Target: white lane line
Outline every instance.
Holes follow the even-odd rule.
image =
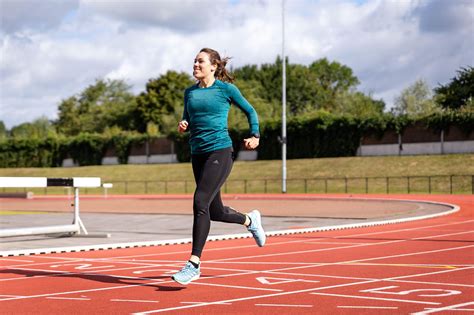
[[[368,283],[377,282],[378,281],[365,281],[357,282],[346,284],[342,284],[324,287],[304,289],[300,290],[283,292],[279,293],[269,294],[263,295],[251,296],[239,298],[212,302],[204,302],[200,304],[190,305],[185,306],[173,307],[162,309],[152,310],[144,312],[134,313],[132,314],[150,314],[178,310],[204,306],[213,305],[221,303],[226,303],[233,302],[250,300],[264,298],[280,296],[295,294],[301,293],[305,293],[317,290],[329,289],[338,287],[349,286]]]
[[[6,258],[0,258],[0,261],[4,260],[7,261],[25,262],[30,263],[34,263],[37,261],[27,260],[18,259]]]
[[[109,301],[116,302],[128,302],[145,303],[159,303],[159,301],[149,300],[138,300],[122,299],[112,299]]]
[[[61,292],[28,296],[15,298],[7,298],[2,300],[11,300],[33,298],[48,296],[62,295],[66,294],[87,292],[100,291],[104,291],[109,290],[129,288],[137,286],[143,286],[147,285],[168,283],[173,283],[173,281],[164,281],[161,280],[152,282],[148,283],[128,285],[122,286],[108,287],[92,289],[88,289],[76,291],[68,292]],[[228,277],[255,274],[269,272],[274,272],[290,270],[306,268],[321,266],[320,264],[315,266],[311,264],[307,266],[303,266],[291,267],[269,270],[263,270],[244,272],[224,275],[220,275],[212,277],[208,277],[207,279]],[[352,285],[362,283],[371,283],[385,280],[383,279],[376,279],[360,282],[356,282],[353,284],[343,284],[346,285]],[[463,246],[458,248],[454,248],[434,251],[436,252],[440,251],[453,250],[461,248],[470,247],[474,246],[474,245],[470,246]],[[458,269],[453,269],[442,272],[460,271],[464,269],[462,268]],[[350,261],[345,261],[347,262],[332,263],[332,265],[336,265],[349,262]],[[373,257],[375,258],[364,259],[367,260],[380,259],[380,257]],[[417,275],[413,275],[405,276],[406,277],[413,277]],[[418,254],[422,254],[419,252],[417,253],[412,253],[413,255]],[[426,273],[421,275],[428,275],[432,273]],[[403,256],[410,255],[412,254],[403,254]],[[250,297],[251,299],[256,298],[254,297]],[[315,290],[314,288],[309,291]],[[295,292],[299,294],[299,291]],[[202,306],[201,304],[196,306]]]
[[[182,304],[200,304],[205,303],[207,302],[179,302]],[[220,305],[232,305],[232,303],[227,303],[224,302],[220,303],[216,303],[217,306],[217,304]]]
[[[454,308],[456,309],[451,309],[451,311],[460,311],[473,312],[474,314],[474,308],[470,309],[464,308]],[[437,310],[434,308],[425,308],[425,310]]]
[[[309,294],[318,295],[328,296],[341,297],[349,298],[362,299],[374,300],[387,301],[397,302],[410,303],[421,304],[434,305],[438,305],[442,303],[434,302],[430,302],[414,300],[393,299],[387,298],[382,298],[372,297],[360,296],[350,295],[336,294],[317,292],[312,292]]]
[[[375,246],[406,242],[414,240],[420,240],[439,237],[456,235],[469,233],[473,233],[473,231],[463,232],[450,233],[441,235],[434,235],[426,237],[422,237],[410,239],[402,239],[386,241],[377,243],[363,244],[359,244],[347,246],[334,247],[330,248],[323,248],[307,250],[296,251],[290,252],[284,252],[262,255],[255,255],[239,257],[234,257],[219,259],[212,260],[209,262],[217,262],[230,261],[238,259],[245,259],[254,258],[271,257],[280,256],[301,254],[328,251],[340,249],[345,249],[361,247],[368,246]],[[365,259],[355,260],[349,262],[356,262],[360,261],[373,260],[374,258],[369,259]],[[401,255],[394,255],[390,256],[384,256],[387,258],[397,257],[401,257]],[[474,245],[468,245],[460,248],[466,248],[474,246]],[[413,255],[411,253],[404,255]],[[436,252],[435,250],[431,252]]]
[[[379,306],[381,307],[375,306],[337,306],[337,308],[341,308],[356,309],[398,309],[398,307],[387,307]]]
[[[364,280],[381,280],[391,282],[399,283],[422,284],[432,285],[447,286],[474,288],[474,285],[467,284],[440,282],[423,281],[407,280],[392,279],[388,278],[383,279],[373,278],[367,278],[344,276],[337,276],[321,274],[310,274],[300,273],[286,272],[282,272],[264,271],[267,273],[277,275],[283,275],[313,277],[317,277],[335,279],[340,279],[355,280],[359,281]]]
[[[197,282],[193,282],[193,284],[197,285],[212,286],[223,287],[227,288],[246,289],[254,290],[269,291],[280,292],[285,290],[277,289],[263,288],[255,287],[241,286],[231,285],[217,284],[211,283]],[[202,280],[205,280],[207,278],[202,278]]]
[[[469,305],[474,305],[474,301],[472,301],[468,302],[454,305],[444,306],[446,307],[434,308],[415,313],[412,313],[412,315],[423,315],[433,313],[437,313],[443,311],[452,311],[459,310],[459,308]]]
[[[364,233],[358,233],[342,236],[336,237],[339,239],[343,239],[360,236],[367,236],[374,235],[387,234],[401,232],[421,230],[446,226],[465,224],[469,223],[474,222],[474,218],[473,220],[467,220],[451,222],[447,223],[437,224],[426,226],[420,226],[412,228],[408,228],[398,229],[383,231]],[[38,256],[38,258],[49,259],[77,260],[82,261],[102,261],[125,258],[134,258],[141,257],[160,256],[171,255],[185,253],[189,253],[189,250],[182,251],[178,251],[158,253],[134,255],[118,256],[106,258],[91,259],[77,258],[64,257],[52,256]],[[234,251],[235,249],[252,248],[255,246],[253,245],[243,245],[239,246],[225,247],[217,248],[213,248],[207,249],[208,252],[217,251]],[[309,240],[291,240],[293,241],[275,242],[268,242],[265,247],[271,246],[275,246],[287,244],[298,243],[303,243]],[[315,239],[327,240],[327,237],[321,236],[323,237],[315,237]],[[45,264],[50,264],[48,263],[42,263]]]
[[[296,294],[335,288],[352,286],[356,285],[374,283],[378,282],[385,281],[385,279],[375,279],[373,280],[361,281],[357,282],[347,283],[336,285],[301,290],[271,294],[265,295],[253,296],[235,299],[205,303],[187,306],[175,307],[163,309],[153,310],[145,312],[134,314],[148,314],[177,310],[194,307],[199,307],[204,306],[211,305],[222,302],[231,302],[247,300],[286,295]],[[286,270],[299,269],[303,267],[300,266],[296,267],[283,268],[281,269],[268,270],[268,272],[276,272],[280,270]],[[442,271],[443,273],[447,272],[460,271],[466,269],[471,269],[470,268],[450,269],[451,270]],[[420,303],[425,304],[432,304],[437,305],[441,303],[429,302],[424,302],[420,301]],[[424,273],[423,275],[436,274],[441,272]],[[406,302],[409,300],[401,300],[400,301]],[[224,275],[227,276],[233,276],[232,274],[230,275]],[[267,271],[259,271],[264,273]],[[239,274],[244,275],[245,273]],[[465,246],[460,247],[464,248]],[[219,277],[223,277],[222,275]]]
[[[304,305],[282,304],[254,304],[257,306],[261,306],[278,307],[297,307],[310,308],[314,306],[312,305]]]
[[[80,298],[64,297],[46,297],[46,299],[50,299],[65,300],[92,300],[89,298]]]
[[[156,256],[171,255],[185,253],[190,253],[186,250],[184,251],[177,251],[160,253],[148,254],[133,255],[109,257],[110,258],[76,258],[52,256],[51,255],[45,256],[40,255],[36,258],[49,259],[60,259],[63,261],[75,261],[79,262],[98,261],[112,261],[115,259],[130,258],[145,257]],[[336,237],[339,239],[343,239],[360,236],[365,236],[385,234],[400,232],[420,230],[439,227],[463,224],[474,222],[474,220],[469,220],[465,221],[459,221],[433,225],[410,228],[399,229],[384,231],[365,233],[357,233]],[[207,249],[208,252],[213,251],[224,251],[247,248],[253,248],[255,245],[244,245],[240,246],[237,246]],[[276,243],[270,242],[265,247],[297,243],[303,243],[309,240],[291,240],[293,241],[275,242]],[[3,266],[0,269],[5,268],[23,267],[23,265]],[[44,262],[42,263],[36,263],[32,265],[50,265],[50,262]],[[315,239],[327,240],[327,237],[315,237]],[[380,244],[384,244],[384,241],[379,243],[370,243],[367,245]],[[338,246],[332,249],[339,249]],[[31,266],[29,263],[25,266]]]

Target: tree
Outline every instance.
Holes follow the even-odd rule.
[[[56,131],[52,123],[46,117],[42,117],[37,119],[32,122],[27,122],[13,127],[10,132],[12,137],[17,138],[34,138],[39,139],[47,137],[56,136]]]
[[[383,115],[385,107],[385,103],[382,99],[378,100],[373,99],[371,95],[366,95],[361,92],[358,91],[354,92],[350,92],[340,93],[336,101],[336,108],[333,113],[344,114],[348,114],[357,117],[370,117],[379,116]]]
[[[434,102],[431,91],[428,85],[425,80],[419,79],[411,85],[402,91],[400,95],[396,97],[395,101],[395,105],[392,111],[395,115],[406,115],[412,117],[419,117],[424,116],[440,111],[440,107]]]
[[[336,103],[339,96],[355,89],[359,82],[358,78],[353,75],[352,69],[335,61],[331,62],[324,58],[312,63],[308,66],[296,64],[290,64],[286,58],[287,68],[287,105],[289,110],[289,114],[294,116],[320,109],[325,109],[328,111],[334,111],[337,107]],[[282,60],[279,56],[273,64],[264,64],[259,68],[254,65],[243,67],[235,70],[236,77],[245,81],[254,81],[259,82],[263,88],[262,94],[256,95],[266,101],[273,104],[281,104],[282,68]]]
[[[445,85],[441,85],[434,89],[437,103],[445,109],[460,109],[461,107],[474,108],[474,68],[471,66],[458,70],[456,77],[452,78],[450,82]]]
[[[177,123],[182,117],[184,106],[184,92],[187,87],[191,86],[194,82],[189,75],[183,72],[179,73],[174,71],[170,71],[155,79],[150,79],[146,85],[146,91],[141,93],[137,98],[137,112],[140,119],[139,131],[145,132],[148,126],[152,123],[156,125],[161,133],[165,134],[175,129]]]
[[[131,87],[122,80],[96,80],[95,84],[89,86],[78,95],[72,96],[62,101],[58,108],[58,119],[55,124],[59,132],[68,135],[76,135],[82,132],[96,132],[101,133],[107,128],[116,127],[123,130],[132,130],[137,127],[136,116],[133,112],[136,110],[135,97],[130,91]]]
[[[1,119],[0,121],[0,139],[3,139],[7,137],[8,135],[6,127],[3,121]]]

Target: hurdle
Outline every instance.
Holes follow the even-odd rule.
[[[72,224],[38,227],[16,228],[0,230],[0,237],[7,237],[52,234],[66,233],[74,236],[87,237],[110,237],[110,234],[89,234],[80,217],[79,198],[79,188],[96,188],[101,187],[101,179],[97,177],[84,177],[62,178],[30,177],[0,177],[0,188],[34,188],[57,187],[70,187],[74,188],[74,216]]]

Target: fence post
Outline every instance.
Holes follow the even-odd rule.
[[[265,179],[264,182],[264,192],[267,193],[267,179]]]
[[[366,177],[365,180],[365,189],[366,187],[365,191],[367,195],[368,193],[368,177]]]
[[[125,194],[128,194],[128,181],[125,181]]]
[[[187,180],[185,180],[185,194],[187,194]]]
[[[347,195],[348,191],[348,181],[347,177],[344,178],[345,184],[345,192]]]
[[[169,193],[168,192],[168,181],[164,181],[165,185],[165,194]]]
[[[328,188],[327,179],[323,180],[325,181],[325,192],[327,195],[328,191]]]
[[[244,192],[246,195],[247,191],[247,181],[245,178],[244,183]]]
[[[390,193],[389,186],[389,177],[386,177],[386,193],[389,194]]]
[[[306,194],[307,192],[307,179],[304,179],[304,190]]]
[[[452,186],[453,180],[453,175],[450,175],[450,194],[454,193],[453,192],[453,188]]]
[[[428,186],[429,190],[429,194],[431,194],[431,176],[428,176],[428,182],[429,188]]]
[[[148,181],[145,181],[145,194],[148,194]]]
[[[411,177],[407,176],[407,193],[410,194],[410,178]]]

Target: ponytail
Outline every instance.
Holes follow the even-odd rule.
[[[214,75],[216,79],[226,82],[228,82],[232,83],[234,80],[234,78],[225,67],[226,67],[227,62],[231,59],[230,57],[226,57],[222,59],[217,51],[210,48],[204,48],[199,51],[202,52],[208,53],[211,64],[216,65],[217,67]]]

